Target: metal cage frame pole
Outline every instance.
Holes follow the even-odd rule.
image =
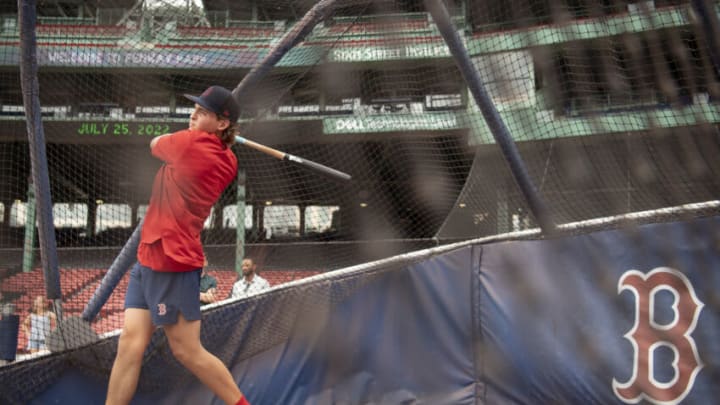
[[[715,70],[715,74],[720,74],[720,49],[718,49],[718,35],[720,35],[720,22],[716,13],[708,3],[706,0],[691,0],[691,6],[698,16],[698,22],[706,39],[711,61]]]
[[[294,46],[310,33],[320,20],[324,18],[327,10],[334,4],[336,0],[321,0],[306,13],[283,37],[268,53],[240,82],[232,92],[233,96],[237,98],[242,95],[254,84],[258,81]],[[86,321],[91,322],[106,302],[123,276],[134,262],[141,234],[142,222],[140,222],[96,290],[93,296],[84,309],[82,318]],[[237,224],[238,228],[244,230],[244,224]]]
[[[42,267],[44,272],[45,280],[45,287],[47,298],[53,301],[58,319],[62,319],[62,309],[61,302],[62,294],[60,282],[57,248],[52,209],[52,202],[47,160],[46,142],[40,109],[36,34],[35,30],[37,17],[35,0],[18,0],[18,7],[20,27],[20,50],[21,54],[20,65],[21,81],[30,153],[32,178],[37,203],[38,225]]]
[[[549,235],[555,233],[557,228],[552,220],[550,212],[529,176],[527,169],[508,128],[496,108],[471,61],[469,55],[452,23],[448,12],[442,0],[425,0],[426,7],[432,16],[457,65],[483,116],[510,167],[511,172],[526,200],[532,213],[537,220],[544,234]]]

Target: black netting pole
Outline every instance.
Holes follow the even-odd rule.
[[[717,39],[720,34],[720,23],[714,9],[714,1],[711,5],[705,0],[692,0],[691,3],[698,17],[700,25],[707,43],[710,58],[716,73],[720,75],[720,49],[718,49],[718,43]]]
[[[35,27],[36,23],[36,2],[32,0],[18,0],[18,6],[20,29],[20,41],[21,59],[20,63],[21,81],[29,144],[32,176],[38,208],[39,235],[41,258],[45,281],[45,287],[47,298],[53,301],[58,318],[62,318],[61,307],[61,291],[52,208],[47,160],[45,135],[41,118],[41,111],[39,99],[39,85],[37,75],[38,70]]]
[[[319,21],[325,18],[328,11],[334,4],[337,0],[321,0],[312,7],[270,50],[264,58],[256,65],[251,70],[242,80],[233,91],[233,94],[238,100],[240,95],[244,92],[260,79],[273,67],[279,62],[286,53],[305,38],[312,31]]]
[[[487,92],[457,32],[454,28],[447,10],[441,0],[425,0],[426,7],[431,14],[456,63],[496,141],[500,147],[513,175],[533,214],[545,234],[552,234],[556,228],[549,211],[529,176],[525,165],[506,125],[500,116],[493,102]]]
[[[136,261],[137,251],[139,244],[144,217],[138,224],[119,254],[113,262],[91,298],[88,302],[82,314],[82,319],[92,322],[111,295],[115,288],[132,264]]]
[[[334,4],[336,0],[321,0],[306,13],[293,27],[243,79],[233,91],[233,95],[238,98],[269,71],[289,50],[303,39],[325,15],[328,9]],[[141,221],[113,263],[83,311],[82,318],[90,323],[96,317],[102,307],[108,299],[119,282],[135,260],[143,222]]]

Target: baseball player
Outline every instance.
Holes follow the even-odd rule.
[[[138,261],[132,269],[125,301],[124,326],[119,339],[117,355],[111,373],[106,404],[129,404],[136,389],[144,353],[156,326],[162,326],[173,354],[177,360],[228,405],[249,405],[229,371],[221,361],[202,346],[200,338],[201,316],[199,299],[201,270],[205,259],[200,239],[200,233],[213,205],[237,174],[237,160],[230,148],[235,139],[239,107],[231,92],[221,86],[211,86],[199,96],[184,95],[195,103],[195,110],[191,115],[188,129],[155,137],[150,144],[152,154],[164,162],[155,177],[149,206],[144,221],[137,257]]]

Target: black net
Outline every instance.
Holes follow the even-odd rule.
[[[211,274],[217,277],[220,297],[227,298],[243,257],[253,257],[272,285],[444,243],[535,228],[539,222],[483,115],[446,43],[422,1],[338,1],[326,9],[310,34],[240,95],[243,137],[350,174],[352,181],[338,181],[236,144],[240,173],[215,206],[202,234]],[[504,2],[449,1],[447,5],[452,22],[487,93],[516,146],[531,184],[556,225],[661,208],[703,203],[718,198],[718,123],[720,119],[716,3],[708,1],[615,1],[513,0]],[[234,89],[315,3],[308,1],[125,1],[103,2],[40,2],[37,7],[38,75],[64,316],[79,315],[147,209],[153,177],[161,162],[151,156],[148,145],[154,136],[186,128],[193,105],[183,94],[198,94],[212,84]],[[7,2],[0,6],[0,265],[3,298],[25,319],[36,296],[45,295],[35,214],[38,203],[30,179],[30,160],[20,78],[20,36],[17,6]],[[114,330],[121,325],[125,277],[91,325],[98,334]],[[282,339],[284,322],[274,322],[256,333]],[[645,221],[678,219],[678,210],[665,215],[641,217]],[[710,203],[691,216],[717,212],[717,204]],[[18,351],[27,352],[27,336],[21,330]],[[297,300],[305,291],[287,289],[288,299]]]

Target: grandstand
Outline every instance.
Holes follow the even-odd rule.
[[[53,155],[61,155],[83,167],[62,169],[70,173],[94,173],[104,175],[93,184],[79,185],[63,173],[57,200],[70,201],[82,195],[88,221],[59,230],[58,241],[63,246],[96,246],[122,243],[122,236],[128,236],[148,199],[149,184],[159,163],[142,151],[149,137],[182,128],[186,123],[189,104],[178,96],[211,82],[206,73],[212,71],[212,59],[200,58],[199,74],[182,66],[190,58],[177,53],[169,44],[176,40],[191,54],[200,42],[203,47],[226,46],[216,60],[224,62],[225,55],[238,52],[234,47],[246,48],[248,39],[262,41],[264,47],[284,31],[283,19],[239,22],[244,13],[230,9],[225,21],[209,27],[203,25],[159,27],[151,41],[153,52],[111,53],[105,45],[114,35],[98,24],[82,31],[87,43],[77,44],[83,52],[69,53],[50,41],[44,63],[58,68],[39,72],[44,94],[56,107],[47,111],[44,123]],[[444,60],[422,59],[408,70],[388,67],[388,71],[347,63],[349,77],[358,79],[346,89],[354,93],[333,95],[322,77],[311,73],[302,77],[291,66],[276,73],[282,81],[297,80],[295,88],[275,101],[268,113],[274,119],[252,128],[253,138],[292,151],[313,147],[304,157],[324,162],[330,167],[342,167],[344,157],[375,154],[378,149],[390,155],[407,147],[397,141],[410,137],[437,145],[455,157],[449,192],[458,194],[472,159],[465,128],[432,129],[432,125],[422,133],[383,123],[395,113],[410,125],[427,126],[425,120],[415,117],[424,114],[424,106],[435,111],[455,109],[437,101],[449,93],[460,95],[462,86],[456,73],[446,76],[442,71],[453,66],[446,56]],[[370,209],[357,211],[358,195],[382,194],[372,197],[384,205],[396,195],[410,195],[413,181],[387,181],[380,176],[386,171],[407,171],[411,161],[398,161],[379,168],[369,167],[353,174],[364,181],[349,188],[330,183],[308,195],[299,195],[284,169],[263,164],[265,157],[239,149],[241,161],[247,162],[248,206],[254,209],[248,216],[256,220],[247,231],[247,239],[259,242],[280,238],[284,241],[350,240],[367,239],[353,234],[358,224],[385,220]],[[391,210],[398,211],[396,240],[430,238],[441,220],[441,212],[431,216],[420,214],[428,209],[406,199]],[[24,122],[18,119],[23,110],[19,89],[9,88],[3,92],[3,117],[8,129],[1,136],[7,149],[24,136]],[[359,131],[349,143],[343,136],[324,137],[318,126],[330,127],[329,133],[343,133],[354,127],[341,119],[322,119],[331,115],[357,116],[367,113],[378,114],[377,130]],[[407,19],[409,26],[400,30],[411,42],[431,32],[427,13],[391,14],[381,18],[389,26]],[[269,202],[277,202],[301,212],[295,224],[281,226],[274,232],[256,221],[271,221],[272,207],[263,207]],[[91,224],[99,222],[97,200],[114,209],[128,210],[130,218],[122,221],[125,234],[115,227],[105,230]],[[445,75],[430,88],[412,88],[412,95],[392,84],[394,75]],[[7,217],[26,200],[27,181],[10,176],[7,189],[17,190],[2,197]],[[308,42],[307,49],[335,37],[333,33],[349,23],[351,17],[337,17],[317,28]],[[64,16],[61,24],[53,24],[54,40],[69,40],[77,34],[76,26],[87,27],[87,17],[71,25]],[[324,224],[299,223],[307,207],[325,207],[336,214],[326,216]],[[2,223],[3,235],[0,240],[7,247],[17,247],[21,231],[8,220]],[[371,18],[353,26],[368,29],[350,36],[348,47],[373,30],[378,34],[385,29]],[[209,244],[225,231],[220,225],[229,221],[218,214],[207,227]],[[222,84],[232,88],[252,59],[243,58],[235,76],[222,78]],[[125,164],[107,165],[109,159],[123,154],[134,159],[130,174]],[[252,189],[255,177],[276,178],[277,186]],[[363,80],[376,82],[378,88],[367,94]],[[248,116],[257,111],[252,95],[245,111]],[[123,59],[99,71],[98,64],[119,57]],[[89,89],[81,95],[72,89],[81,84]],[[15,168],[16,173],[28,172],[29,166]],[[107,238],[104,233],[116,232],[119,238]],[[13,83],[11,66],[6,84]],[[118,195],[122,188],[133,196]],[[136,32],[128,32],[125,39],[130,40]],[[439,211],[448,210],[449,199]],[[134,19],[125,17],[123,27]],[[393,140],[384,133],[397,133]],[[126,41],[116,43],[122,50]],[[407,152],[422,155],[422,150]],[[25,158],[16,164],[28,164]],[[266,82],[281,81],[270,77]],[[299,140],[294,134],[305,133]],[[435,42],[441,40],[435,31]]]
[[[66,316],[79,316],[92,297],[107,269],[94,269],[74,268],[76,269],[61,269],[61,279],[63,308]],[[44,286],[44,277],[41,269],[37,268],[29,272],[20,272],[6,278],[0,283],[0,289],[6,295],[14,297],[15,311],[23,318],[27,316],[30,310],[33,298],[39,295],[45,295]],[[98,316],[97,322],[93,326],[98,334],[108,333],[118,328],[122,324],[123,316],[123,304],[130,274],[126,274],[122,279]],[[273,286],[315,275],[320,272],[311,270],[276,270],[263,272],[262,276]],[[231,269],[217,269],[209,271],[210,275],[216,278],[218,283],[218,296],[225,300],[229,297],[233,285],[237,280],[237,274]],[[18,341],[18,353],[26,352],[27,338],[24,334],[20,334]]]
[[[236,181],[226,190],[205,224],[202,239],[222,297],[229,292],[243,256],[254,257],[273,286],[426,248],[510,233],[525,238],[545,238],[531,231],[543,225],[508,162],[508,158],[431,13],[422,0],[341,1],[255,85],[240,97],[242,136],[351,174],[354,181],[339,183],[235,145],[241,170]],[[445,1],[455,28],[499,116],[506,125],[531,180],[555,225],[588,223],[597,218],[715,201],[720,189],[718,127],[720,120],[720,57],[709,40],[719,28],[702,26],[698,3],[710,4],[712,16],[720,14],[718,3],[686,0],[615,1],[516,0],[503,2]],[[214,83],[234,89],[316,2],[296,1],[159,1],[117,0],[90,2],[54,0],[38,3],[37,37],[41,112],[47,147],[63,307],[67,315],[80,315],[115,258],[144,216],[158,162],[147,150],[153,136],[184,129],[193,106],[182,94],[195,94]],[[34,196],[21,79],[17,4],[2,4],[0,10],[0,286],[24,318],[34,296],[44,293],[35,212],[37,201]],[[101,335],[121,326],[126,275],[91,326]],[[666,221],[717,214],[716,204],[689,214],[670,215]],[[592,230],[616,228],[619,224],[598,221]],[[589,232],[589,228],[565,226],[567,234]],[[21,333],[17,349],[22,352],[27,339]]]

